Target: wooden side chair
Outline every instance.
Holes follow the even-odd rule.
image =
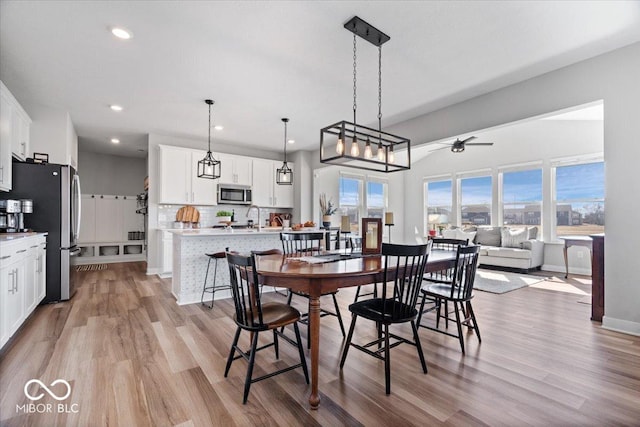
[[[259,251],[251,251],[252,255],[258,256],[283,254],[283,252],[279,249],[274,249],[276,248],[272,249]],[[273,286],[274,293],[281,295],[287,296],[288,294],[288,290],[286,293],[282,293],[278,290],[277,290],[276,286]],[[263,287],[264,287],[262,283],[260,285],[260,293],[262,294]]]
[[[385,376],[386,394],[390,394],[390,349],[402,343],[414,345],[417,349],[423,372],[427,374],[427,368],[418,334],[416,323],[418,312],[416,305],[420,290],[425,267],[431,243],[422,245],[410,246],[390,244],[382,244],[382,253],[384,260],[383,278],[381,282],[381,296],[379,297],[353,303],[348,307],[352,314],[352,320],[340,363],[341,370],[345,363],[349,348],[353,347],[385,362]],[[378,330],[378,338],[370,343],[359,345],[352,342],[353,334],[358,316],[375,322]],[[389,332],[390,324],[410,323],[413,331],[413,341]],[[390,345],[390,338],[397,340]],[[370,349],[377,345],[377,350]]]
[[[462,353],[465,354],[464,339],[461,326],[465,325],[470,329],[474,330],[481,343],[481,338],[475,315],[471,303],[473,296],[473,286],[475,278],[480,246],[458,246],[456,261],[450,283],[425,283],[422,289],[422,300],[420,306],[420,315],[418,319],[418,325],[427,329],[433,330],[459,339]],[[439,322],[441,315],[441,308],[443,301],[447,308],[449,301],[453,303],[455,318],[451,318],[448,309],[445,313],[447,320],[456,321],[457,329],[457,335],[448,331],[448,321],[444,330],[439,328]],[[437,309],[436,327],[421,324],[423,314]],[[425,310],[427,302],[433,306]]]
[[[241,357],[248,361],[248,365],[244,388],[243,405],[247,400],[250,388],[252,383],[301,367],[304,373],[306,383],[309,384],[309,377],[305,357],[298,326],[298,322],[301,316],[299,311],[287,304],[275,302],[261,303],[257,272],[255,268],[255,257],[235,254],[227,252],[226,256],[229,267],[232,291],[235,308],[235,314],[234,319],[237,327],[224,373],[226,378],[233,361]],[[253,372],[256,354],[259,351],[274,345],[276,360],[279,356],[278,336],[298,348],[300,363],[280,369],[276,371],[253,379]],[[237,345],[242,330],[251,332],[251,346],[248,351],[244,351]],[[273,342],[258,348],[258,337],[260,332],[273,331]],[[277,329],[291,324],[293,325],[296,341],[290,339]]]
[[[311,232],[307,233],[280,233],[284,254],[288,256],[309,256],[316,255],[322,252],[322,242],[325,238],[325,233],[321,232]],[[322,296],[331,295],[334,303],[335,312],[329,311],[325,309],[321,308],[320,316],[323,317],[328,315],[337,317],[343,337],[346,335],[341,314],[339,308],[336,296],[337,291],[322,294]],[[291,290],[290,289],[287,304],[291,304],[293,294],[303,297],[309,300],[309,295],[305,293]],[[309,329],[308,319],[309,313],[309,308],[307,312],[302,314],[302,323],[306,323]]]

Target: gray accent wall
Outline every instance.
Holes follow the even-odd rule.
[[[81,178],[81,189],[83,194],[131,195],[135,195],[144,191],[144,179],[147,175],[147,161],[143,158],[126,157],[109,155],[84,151],[78,151],[78,171]]]

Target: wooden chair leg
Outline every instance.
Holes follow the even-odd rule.
[[[389,333],[389,325],[385,323],[384,327],[385,331],[384,330],[385,338],[384,336],[385,346],[385,374],[386,394],[389,395],[390,393],[390,356]]]
[[[454,310],[456,318],[456,324],[458,332],[458,336],[461,348],[463,354],[465,354],[464,341],[464,337],[462,333],[462,325],[460,319],[460,315],[459,310],[458,303],[454,301]]]
[[[294,325],[294,330],[296,338],[297,346],[299,351],[300,359],[305,377],[306,383],[309,384],[309,377],[308,370],[305,357],[298,325],[297,321]]]
[[[251,385],[252,374],[254,366],[256,353],[257,352],[258,336],[259,334],[256,332],[253,337],[251,347],[247,372],[245,382],[244,392],[243,399],[243,404],[246,404],[249,392]]]
[[[332,294],[332,295],[334,303],[336,314],[343,337],[347,336],[346,335],[341,315],[335,293]]]
[[[467,309],[469,313],[473,323],[473,327],[476,333],[479,342],[481,342],[481,338],[478,325],[476,319],[472,306],[470,301],[468,302],[467,303]]]
[[[356,323],[357,315],[353,314],[352,315],[352,321],[350,327],[344,346],[343,354],[342,355],[340,365],[340,369],[342,369],[344,365],[347,355],[349,348],[351,344],[352,337]]]
[[[423,371],[426,375],[427,372],[427,367],[422,348],[418,333],[418,328],[415,322],[416,321],[411,321],[411,324],[413,331],[415,345],[416,345],[419,357],[423,370]]]
[[[227,377],[230,367],[233,361],[233,356],[234,358],[236,348],[239,338],[241,332],[241,328],[239,327],[238,327],[235,334],[234,339],[232,343],[229,356],[227,362],[224,374],[224,377]]]
[[[279,345],[277,333],[275,328],[273,331],[274,345],[275,355],[276,359],[279,359]]]

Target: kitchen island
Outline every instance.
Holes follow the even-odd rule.
[[[179,305],[190,304],[200,302],[208,260],[206,253],[213,253],[223,251],[227,248],[242,253],[272,249],[281,249],[280,233],[282,229],[276,228],[259,231],[252,229],[241,230],[197,229],[169,230],[173,235],[173,265],[172,292]],[[229,273],[227,264],[225,260],[219,260],[216,280],[218,284],[229,284]],[[231,298],[231,294],[228,290],[215,293],[216,299]],[[208,280],[210,286],[213,281],[213,272],[214,266],[212,262]],[[305,230],[302,232],[315,231],[325,231],[319,230]],[[205,298],[211,298],[208,293]],[[266,287],[263,291],[269,291]]]

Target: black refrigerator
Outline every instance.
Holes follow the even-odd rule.
[[[71,298],[75,292],[77,284],[76,264],[80,249],[76,246],[80,227],[80,180],[74,168],[68,165],[50,164],[41,164],[15,162],[12,164],[13,172],[12,190],[7,194],[12,199],[33,199],[33,213],[24,214],[24,226],[37,232],[48,232],[46,256],[46,292],[45,303],[67,300]]]

